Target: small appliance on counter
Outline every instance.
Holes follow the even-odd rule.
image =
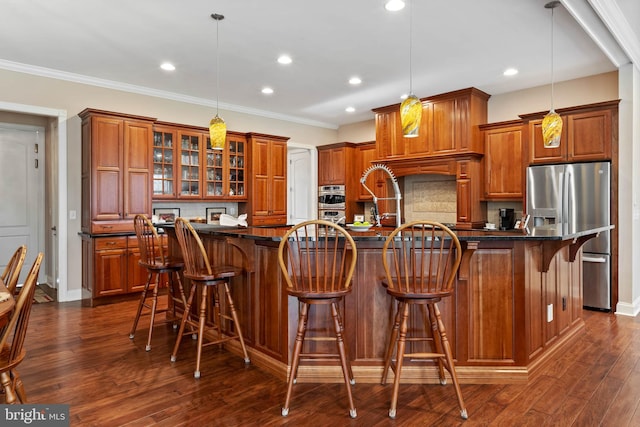
[[[499,230],[510,230],[514,228],[515,220],[514,209],[506,208],[499,208]]]

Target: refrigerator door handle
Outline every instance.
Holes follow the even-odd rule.
[[[601,263],[605,263],[606,262],[606,258],[604,257],[598,257],[584,256],[584,254],[582,258],[583,262]]]

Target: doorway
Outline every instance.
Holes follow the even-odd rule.
[[[317,149],[314,147],[289,142],[287,146],[288,148],[288,170],[287,174],[288,184],[288,213],[287,220],[289,224],[296,224],[308,220],[317,218]]]
[[[0,197],[2,201],[0,209],[0,262],[5,262],[20,245],[28,247],[25,262],[27,272],[39,252],[44,252],[44,205],[45,150],[44,141],[44,127],[39,127],[5,123],[0,123],[0,169],[4,177],[0,183]],[[38,279],[41,283],[46,281],[45,270],[41,269]],[[22,273],[21,280],[27,276]]]

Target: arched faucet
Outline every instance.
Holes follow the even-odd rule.
[[[396,225],[398,228],[401,224],[401,200],[402,196],[399,187],[397,179],[395,175],[390,169],[389,167],[383,164],[374,164],[365,170],[360,180],[360,182],[365,189],[372,195],[375,212],[374,214],[376,222],[376,226],[381,226],[381,217],[378,205],[378,200],[396,200],[396,213],[382,213],[383,217],[395,215],[396,217]],[[389,197],[383,198],[378,198],[366,185],[366,180],[369,174],[376,170],[381,170],[387,173],[392,181],[395,194],[393,198]]]

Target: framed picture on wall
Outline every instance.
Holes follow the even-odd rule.
[[[154,208],[153,211],[153,215],[157,217],[159,223],[174,223],[176,219],[180,216],[180,208]]]
[[[207,224],[219,224],[220,222],[220,215],[224,213],[226,213],[226,208],[222,207],[209,207],[211,208],[206,208],[206,212]]]

